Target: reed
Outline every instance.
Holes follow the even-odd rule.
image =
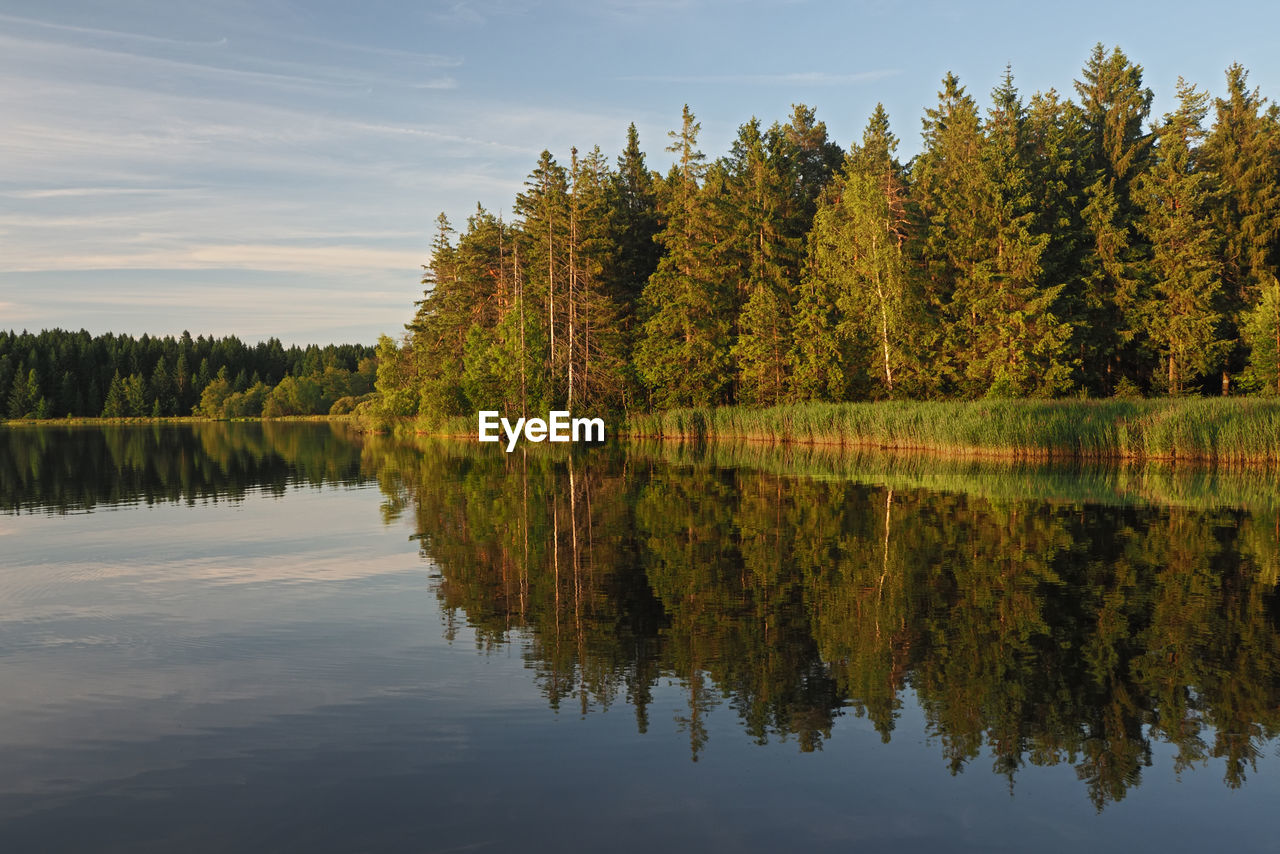
[[[629,416],[622,431],[629,436],[684,441],[731,438],[770,443],[800,443],[899,451],[927,451],[935,454],[1022,459],[1138,460],[1190,460],[1232,464],[1280,464],[1280,400],[1253,398],[1169,398],[1148,400],[1055,400],[895,401],[867,403],[808,403],[761,408],[731,407],[685,409]]]
[[[943,457],[927,452],[889,452],[824,444],[776,443],[724,440],[703,443],[634,439],[626,450],[633,459],[658,461],[669,465],[759,471],[778,477],[849,481],[904,490],[924,490],[975,495],[1000,505],[1030,501],[1077,505],[1096,504],[1111,506],[1168,506],[1207,510],[1234,507],[1280,520],[1280,495],[1274,470],[1264,466],[1221,467],[1209,464],[1172,464],[1160,461],[1060,461]]]

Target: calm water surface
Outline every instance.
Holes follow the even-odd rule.
[[[572,455],[349,435],[329,425],[212,424],[178,427],[0,428],[0,851],[769,851],[1280,850],[1274,814],[1280,791],[1280,504],[1275,473],[1041,468],[880,459],[747,448],[606,447]]]

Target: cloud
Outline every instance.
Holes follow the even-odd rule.
[[[227,44],[227,39],[223,37],[212,41],[196,41],[166,37],[162,37],[132,32],[72,25],[0,13],[0,21],[59,32],[136,41],[146,43],[172,46],[193,47],[219,47]]]
[[[149,81],[162,80],[177,74],[213,80],[226,80],[323,94],[344,90],[355,91],[369,86],[444,90],[457,88],[458,83],[451,75],[422,80],[404,70],[396,74],[373,72],[358,67],[284,60],[218,51],[213,54],[220,62],[201,61],[189,51],[182,60],[141,51],[1,35],[0,44],[11,54],[23,52],[31,59],[55,62],[70,69],[95,65],[107,73],[131,69],[145,72]]]
[[[175,194],[187,194],[193,191],[192,188],[153,188],[128,187],[62,187],[52,188],[21,190],[12,190],[0,192],[0,196],[11,198],[28,200],[129,195],[142,195],[157,196]]]
[[[901,71],[894,69],[885,69],[864,72],[848,73],[814,72],[795,72],[764,74],[691,75],[634,75],[622,76],[615,79],[631,82],[695,84],[758,85],[849,85],[875,81],[898,75]]]
[[[252,270],[272,272],[310,272],[320,270],[332,272],[417,271],[425,260],[425,253],[356,246],[311,247],[271,244],[234,244],[193,246],[137,252],[72,253],[30,253],[18,260],[0,259],[0,272],[16,273],[29,272],[108,270]]]

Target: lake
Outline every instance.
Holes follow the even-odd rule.
[[[590,450],[402,440],[351,433],[338,424],[215,423],[0,429],[0,851],[159,851],[420,852],[538,850],[683,851],[1280,851],[1273,814],[1280,792],[1280,503],[1275,472],[996,464],[749,446],[608,445]]]

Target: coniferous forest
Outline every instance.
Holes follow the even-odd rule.
[[[276,338],[249,346],[235,337],[169,336],[90,335],[87,331],[46,330],[38,334],[0,331],[0,413],[12,418],[97,417],[120,418],[200,415],[213,418],[303,415],[348,412],[371,394],[375,376],[373,348],[361,345],[285,346]]]
[[[612,164],[598,148],[570,151],[567,164],[544,151],[515,201],[511,223],[479,207],[458,230],[441,214],[424,281],[427,289],[404,339],[379,342],[378,401],[387,414],[444,417],[495,407],[516,415],[565,406],[586,411],[648,410],[729,404],[764,405],[805,401],[1274,394],[1280,391],[1280,110],[1251,85],[1243,66],[1228,67],[1221,98],[1179,80],[1173,111],[1156,117],[1142,69],[1119,50],[1096,46],[1067,96],[1051,90],[1025,97],[1008,69],[984,104],[950,73],[923,114],[921,152],[904,163],[886,110],[877,105],[858,141],[842,149],[810,107],[797,105],[785,123],[743,123],[729,153],[712,161],[699,148],[699,123],[687,105],[668,147],[674,163],[664,176],[650,169],[633,124],[622,154]]]

